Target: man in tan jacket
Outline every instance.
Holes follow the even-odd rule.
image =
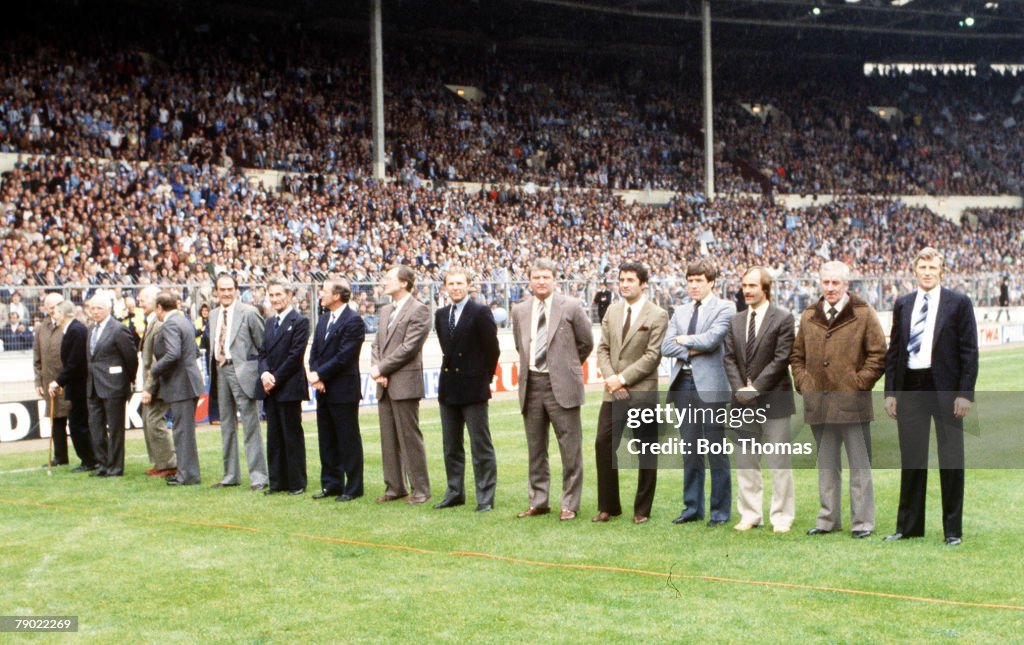
[[[648,267],[636,262],[626,262],[619,267],[619,292],[622,298],[608,308],[601,324],[601,337],[597,352],[598,361],[605,383],[605,390],[599,414],[595,448],[598,489],[598,514],[592,518],[592,522],[607,522],[610,518],[621,514],[618,473],[613,459],[622,438],[626,412],[630,405],[656,404],[661,345],[667,329],[669,318],[666,311],[648,300],[644,294],[649,278]],[[650,516],[657,482],[657,455],[640,456],[638,467],[638,482],[633,511],[633,522],[638,525],[647,522]],[[650,436],[637,436],[642,441],[656,441],[656,427]],[[637,434],[644,435],[644,429],[638,429]]]
[[[51,430],[53,441],[52,467],[69,464],[67,445],[67,427],[70,402],[65,400],[62,393],[57,393],[54,397],[54,411],[50,411],[50,400],[46,390],[48,384],[56,379],[62,368],[60,353],[64,333],[63,328],[56,323],[52,316],[52,308],[64,300],[60,294],[50,293],[43,300],[40,308],[48,317],[36,325],[34,330],[33,361],[36,392],[46,403],[46,414],[53,419]],[[44,468],[52,464],[43,464]]]
[[[818,459],[820,508],[815,527],[808,531],[808,535],[819,535],[841,530],[842,465],[840,449],[844,444],[850,467],[851,529],[853,538],[864,538],[873,534],[875,512],[871,471],[870,421],[874,418],[870,391],[885,369],[886,340],[876,312],[870,305],[848,291],[850,269],[844,262],[832,261],[821,266],[820,273],[823,297],[803,313],[790,358],[795,387],[803,396],[806,423],[810,424],[818,447]]]
[[[142,412],[147,452],[153,467],[146,471],[146,475],[154,477],[166,477],[177,474],[176,455],[171,431],[167,428],[166,417],[169,405],[159,396],[159,381],[150,371],[154,361],[154,341],[162,326],[156,312],[156,299],[160,289],[152,285],[144,288],[138,295],[138,301],[146,318],[145,329],[142,340],[143,387],[142,394]]]

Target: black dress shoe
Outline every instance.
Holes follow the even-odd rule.
[[[184,485],[184,483],[176,479],[172,478],[168,478],[166,481],[166,485],[171,486],[180,486]]]
[[[807,531],[807,535],[811,536],[828,534],[832,531],[816,527]]]
[[[97,469],[90,473],[89,477],[106,477],[107,475],[106,471]]]
[[[71,470],[71,472],[85,472],[97,470],[98,466],[96,465],[87,466],[83,464]]]
[[[962,544],[962,538],[954,536],[949,536],[945,538],[945,544],[948,546],[958,546]]]
[[[874,531],[868,530],[858,530],[850,532],[853,539],[863,539],[868,537],[872,535]]]
[[[305,493],[305,488],[299,488],[297,489],[290,490],[289,489],[288,494],[294,496],[301,495]]]
[[[312,495],[312,499],[317,500],[323,499],[329,496],[335,496],[340,494],[338,491],[332,491],[322,490]]]
[[[282,489],[278,489],[268,488],[263,493],[266,497],[266,495],[270,495],[276,493],[283,492],[283,490]]]
[[[478,504],[475,510],[475,512],[479,513],[486,512],[493,510],[493,504]]]
[[[210,487],[213,489],[218,489],[230,487],[236,487],[240,485],[237,483],[231,483],[217,482]]]
[[[891,535],[889,535],[883,538],[883,541],[895,541],[907,539],[908,538],[901,533],[898,532]]]
[[[702,520],[702,517],[694,515],[688,516],[681,515],[671,521],[674,524],[683,524],[692,522],[696,522]]]
[[[352,495],[346,494],[342,494],[337,496],[335,501],[340,502],[347,502],[352,501],[355,499]]]
[[[707,524],[708,527],[715,527],[720,526],[726,524],[727,520],[710,520]]]
[[[445,498],[440,502],[433,505],[433,509],[441,509],[465,505],[465,500],[462,498]]]

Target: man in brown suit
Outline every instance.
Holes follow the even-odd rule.
[[[553,424],[561,455],[563,471],[563,485],[560,520],[574,520],[579,510],[582,488],[582,435],[580,408],[585,400],[582,365],[593,348],[591,325],[582,303],[575,299],[555,294],[554,262],[546,259],[534,260],[529,273],[532,296],[514,307],[511,314],[514,341],[520,360],[518,389],[529,453],[529,507],[517,515],[521,518],[549,513],[550,474],[548,460],[548,428]]]
[[[36,325],[34,331],[33,362],[37,394],[46,401],[46,416],[52,416],[53,455],[51,464],[44,464],[44,467],[65,465],[69,463],[67,445],[67,426],[70,402],[65,400],[62,392],[56,394],[53,401],[56,408],[51,413],[47,387],[60,374],[62,366],[60,358],[61,345],[63,338],[63,328],[57,324],[52,315],[53,307],[63,301],[63,297],[55,293],[50,293],[44,297],[40,308],[48,317]]]
[[[415,285],[415,274],[409,266],[399,265],[390,269],[383,278],[384,293],[392,297],[392,302],[380,309],[380,325],[372,343],[371,368],[370,375],[376,383],[381,432],[382,462],[386,492],[376,500],[382,504],[406,497],[411,489],[408,504],[422,504],[431,498],[429,477],[423,437],[419,425],[419,404],[424,395],[422,360],[422,349],[431,328],[431,316],[429,307],[413,298],[411,293]]]
[[[668,312],[646,299],[644,294],[649,278],[648,268],[641,263],[627,262],[619,266],[619,292],[622,298],[610,306],[602,319],[602,333],[597,352],[599,366],[605,381],[605,390],[599,416],[595,447],[598,487],[598,514],[592,518],[592,522],[608,522],[610,517],[621,515],[618,474],[612,460],[622,438],[626,409],[632,404],[655,403],[661,354],[660,349],[668,324]],[[652,464],[643,456],[640,461],[633,519],[634,524],[646,523],[650,517],[657,481],[657,456],[653,455]],[[656,428],[653,436],[640,439],[656,439]]]
[[[141,397],[144,435],[148,455],[153,467],[144,474],[154,477],[166,477],[177,474],[177,463],[172,434],[167,427],[166,418],[169,406],[159,395],[159,380],[150,370],[154,362],[154,341],[163,324],[159,319],[156,312],[156,299],[160,289],[151,285],[144,288],[138,295],[138,300],[146,317],[145,330],[143,335],[141,353],[143,369],[143,389]]]
[[[821,507],[814,527],[808,531],[808,535],[820,535],[842,530],[841,446],[845,446],[850,467],[851,533],[854,538],[865,538],[873,533],[875,512],[871,471],[870,421],[874,418],[870,391],[885,369],[886,340],[875,310],[855,295],[848,293],[850,267],[841,262],[833,261],[824,264],[820,270],[823,297],[803,313],[791,356],[791,365],[796,389],[803,395],[806,424],[810,423],[818,448],[819,494]]]

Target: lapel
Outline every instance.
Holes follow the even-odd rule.
[[[758,349],[765,334],[771,330],[776,323],[778,313],[773,305],[769,304],[761,323],[760,332],[756,335],[750,356],[745,356],[746,361],[750,362],[756,354]],[[744,342],[742,345],[745,349],[746,329],[741,332]],[[749,326],[749,312],[744,320],[744,326]],[[746,353],[744,348],[744,354]]]
[[[548,346],[550,349],[553,331],[557,329],[564,315],[564,311],[566,303],[565,298],[554,294],[551,296],[550,319],[546,323],[548,338]]]
[[[394,321],[388,324],[388,319],[395,307],[395,303],[391,303],[387,318],[385,320],[385,332],[384,341],[381,345],[382,351],[389,343],[394,331],[402,320],[407,316],[412,305],[412,299],[410,295],[410,300],[400,309],[395,317]]]
[[[241,326],[242,319],[241,312],[241,303],[237,301],[234,304],[234,313],[232,317],[229,342],[232,346],[238,337],[238,333]]]
[[[520,318],[518,326],[521,331],[523,351],[529,356],[530,346],[532,339],[532,313],[536,303],[535,299],[532,295],[524,302],[526,306],[520,309]]]
[[[280,327],[276,332],[273,332],[275,325],[273,318],[268,322],[273,335],[271,341],[267,347],[268,352],[273,349],[283,336],[289,325],[292,324],[293,315],[296,313],[293,309],[281,322]]]
[[[114,326],[120,323],[111,317],[102,330],[97,340],[95,351],[93,353],[93,357],[102,348],[112,335],[114,332]]]
[[[916,289],[912,294],[908,294],[904,306],[901,311],[901,318],[900,323],[903,341],[903,347],[898,349],[906,350],[910,337],[913,313],[914,306],[916,302]]]
[[[701,333],[705,332],[709,321],[711,317],[711,310],[717,308],[717,298],[714,293],[710,293],[702,303],[699,309],[696,333]],[[691,313],[692,316],[692,308]]]
[[[346,302],[342,307],[340,312],[336,320],[333,329],[327,322],[326,325],[325,332],[326,340],[331,339],[328,334],[332,334],[342,323],[348,315],[349,308]],[[329,321],[331,313],[326,315],[326,320]]]
[[[952,314],[955,306],[952,296],[952,292],[940,286],[939,296],[940,300],[933,331],[932,342],[933,351],[940,336],[939,331],[943,327]]]

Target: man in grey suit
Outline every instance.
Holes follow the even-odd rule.
[[[736,449],[737,482],[739,488],[738,507],[742,519],[733,527],[738,531],[747,531],[762,525],[763,483],[761,474],[759,452],[745,447],[753,444],[781,446],[791,441],[790,421],[795,408],[792,384],[788,369],[794,337],[794,323],[792,313],[771,303],[772,277],[765,267],[755,265],[744,274],[740,285],[747,309],[733,316],[729,333],[725,337],[724,367],[734,396],[734,406],[761,411],[766,418],[763,423],[754,422],[737,431],[737,436],[748,441]],[[766,450],[766,460],[771,471],[772,485],[770,520],[775,533],[788,533],[795,518],[794,482],[788,453]]]
[[[172,416],[174,444],[177,458],[177,474],[167,476],[167,486],[195,485],[200,483],[200,467],[195,435],[195,413],[197,399],[204,390],[204,382],[198,366],[197,349],[194,326],[178,309],[178,298],[167,291],[158,293],[155,300],[157,317],[163,325],[153,341],[153,351],[156,361],[149,370],[158,381],[159,397],[168,404]]]
[[[131,393],[138,366],[138,353],[133,336],[127,327],[111,316],[113,301],[109,292],[97,292],[89,302],[89,313],[94,322],[90,330],[88,345],[88,375],[86,384],[90,428],[93,450],[99,467],[90,476],[107,477],[122,476],[124,471],[124,442],[126,402]]]
[[[380,418],[382,457],[385,491],[376,501],[383,503],[394,501],[409,496],[408,504],[423,504],[431,498],[431,492],[423,437],[419,425],[419,403],[424,395],[422,357],[422,349],[431,328],[431,316],[429,307],[413,298],[411,293],[415,285],[415,273],[407,265],[397,265],[386,272],[383,281],[384,293],[393,299],[380,310],[380,326],[371,345],[371,376],[377,384],[378,409]]]
[[[592,522],[605,522],[621,514],[618,474],[612,462],[622,436],[627,406],[645,406],[656,402],[661,345],[667,329],[668,315],[666,311],[648,300],[644,294],[649,278],[648,267],[636,262],[627,262],[619,266],[619,291],[622,299],[611,305],[602,319],[600,341],[597,352],[598,361],[605,383],[605,390],[599,414],[595,448],[598,485],[598,514],[592,518]],[[642,455],[638,465],[638,483],[633,509],[633,523],[640,524],[647,522],[650,516],[657,482],[657,455]],[[636,437],[642,441],[656,440],[656,427],[652,433],[649,429],[637,430]]]
[[[520,519],[549,513],[550,473],[548,459],[548,429],[553,424],[561,455],[563,472],[560,521],[575,519],[579,511],[582,489],[582,433],[580,409],[585,400],[582,365],[594,347],[591,325],[582,303],[575,299],[555,294],[555,264],[549,259],[536,259],[529,270],[531,297],[513,307],[511,315],[515,345],[520,358],[518,391],[529,453],[529,507],[517,515]]]
[[[264,320],[256,308],[239,301],[236,279],[229,274],[223,272],[216,280],[217,297],[221,305],[212,311],[209,318],[212,352],[211,368],[217,371],[219,409],[220,413],[224,470],[223,478],[213,488],[238,486],[241,482],[237,435],[237,416],[241,416],[251,490],[256,491],[266,489],[269,480],[261,433],[256,388],[260,387],[259,368],[259,351],[262,346],[265,330]]]
[[[142,340],[143,391],[141,397],[144,436],[148,455],[153,467],[146,472],[146,476],[165,477],[176,474],[177,464],[172,434],[166,423],[168,404],[159,394],[158,380],[150,371],[154,362],[154,341],[162,326],[157,313],[156,300],[159,290],[156,286],[150,285],[141,290],[138,295],[138,300],[146,317],[146,325]]]
[[[718,271],[710,262],[698,261],[687,267],[687,290],[691,300],[675,311],[662,345],[662,354],[677,359],[673,362],[670,388],[677,407],[691,406],[694,410],[717,412],[732,396],[723,366],[724,340],[736,308],[732,302],[718,298],[713,292]],[[698,454],[697,443],[699,438],[720,446],[725,440],[724,425],[714,422],[685,423],[681,429],[681,438],[691,449],[684,457],[684,509],[672,523],[680,524],[703,520],[705,507],[704,487],[705,479],[704,455]],[[710,453],[707,458],[711,469],[711,510],[708,526],[719,526],[728,521],[731,514],[731,479],[728,454]]]

